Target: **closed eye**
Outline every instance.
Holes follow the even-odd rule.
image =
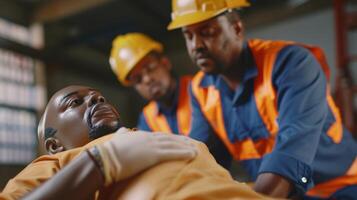
[[[208,27],[206,28],[201,31],[201,35],[205,37],[207,37],[215,35],[217,32],[216,28],[212,27]]]
[[[83,100],[78,98],[73,98],[75,99],[71,99],[68,104],[68,107],[71,108],[75,107],[82,104],[83,102]]]

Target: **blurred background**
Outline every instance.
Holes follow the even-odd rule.
[[[37,147],[37,126],[38,120],[49,97],[56,91],[66,86],[74,84],[86,85],[99,89],[119,110],[124,124],[129,127],[135,126],[139,112],[145,103],[133,89],[122,87],[110,69],[108,59],[112,40],[116,35],[131,32],[143,32],[164,44],[166,53],[172,61],[176,75],[194,74],[197,70],[186,53],[185,44],[180,30],[169,32],[165,29],[170,20],[171,0],[0,0],[0,189],[27,164],[39,154]],[[242,16],[246,29],[246,38],[291,40],[320,46],[324,49],[332,74],[331,85],[337,101],[340,106],[346,126],[355,133],[357,98],[353,95],[356,93],[357,67],[357,0],[251,0],[252,7],[242,10]]]

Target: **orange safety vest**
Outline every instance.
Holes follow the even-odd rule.
[[[279,130],[279,126],[276,121],[278,116],[277,101],[277,94],[273,86],[272,79],[272,74],[276,58],[281,49],[289,45],[299,45],[309,50],[314,56],[320,64],[329,82],[330,74],[329,69],[323,51],[318,47],[284,41],[272,41],[255,39],[248,41],[248,45],[252,52],[258,70],[258,74],[254,81],[254,95],[258,112],[271,137],[261,139],[254,141],[250,138],[238,141],[232,143],[229,139],[224,122],[220,97],[219,90],[212,85],[204,88],[199,86],[204,76],[204,72],[198,72],[192,80],[192,88],[193,94],[196,98],[200,106],[202,112],[218,136],[224,143],[235,160],[260,159],[266,154],[271,152],[275,143],[275,137]],[[343,135],[343,128],[339,111],[334,102],[330,93],[330,88],[328,84],[326,94],[326,99],[336,121],[330,127],[326,134],[336,143],[340,143]],[[357,175],[352,180],[357,184]],[[312,195],[317,193],[309,193]]]
[[[176,110],[178,130],[180,134],[187,135],[189,134],[191,126],[191,107],[189,95],[189,85],[191,81],[192,77],[188,76],[183,76],[185,77],[180,78],[179,87],[180,91],[179,92],[179,96],[177,108]],[[143,112],[145,118],[148,125],[152,131],[170,132],[171,133],[173,132],[165,116],[159,112],[158,106],[156,101],[151,101],[148,105],[144,107]]]

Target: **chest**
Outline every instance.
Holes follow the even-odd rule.
[[[259,108],[256,97],[252,89],[252,85],[247,85],[243,91],[237,91],[230,94],[221,91],[219,99],[221,102],[221,109],[224,125],[228,136],[231,141],[241,140],[249,138],[253,140],[257,140],[263,138],[267,138],[271,136],[261,115],[262,111]]]

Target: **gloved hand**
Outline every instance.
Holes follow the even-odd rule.
[[[105,185],[122,180],[138,173],[143,170],[160,162],[169,160],[184,159],[193,159],[197,154],[197,150],[193,143],[186,137],[177,135],[160,133],[154,133],[143,131],[132,131],[126,128],[121,128],[115,134],[112,139],[100,145],[97,145],[103,164],[105,180]]]

